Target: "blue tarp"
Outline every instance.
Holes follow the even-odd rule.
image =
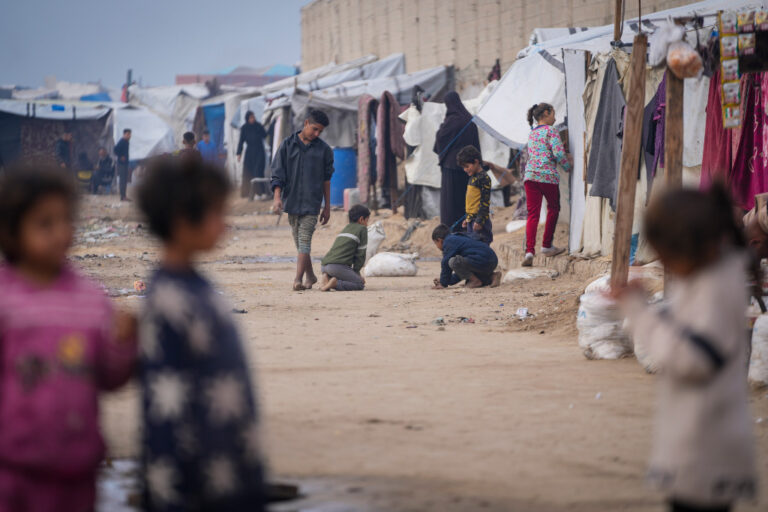
[[[81,96],[80,101],[104,102],[111,102],[112,100],[109,94],[105,92],[95,93],[96,94],[85,95]]]
[[[224,152],[223,143],[225,112],[225,107],[223,103],[219,104],[208,105],[203,107],[203,111],[205,119],[206,127],[210,132],[211,137],[211,141],[215,143],[219,152]]]
[[[281,65],[278,64],[271,67],[265,72],[264,71],[263,76],[292,76],[296,75],[298,71],[296,67],[293,66]]]

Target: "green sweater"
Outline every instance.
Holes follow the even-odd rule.
[[[336,238],[332,247],[322,260],[321,265],[338,264],[349,266],[358,273],[365,264],[367,243],[367,228],[361,224],[355,223],[349,223]]]

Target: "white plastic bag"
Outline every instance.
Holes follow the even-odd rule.
[[[418,258],[418,253],[409,254],[405,254],[386,252],[375,254],[368,262],[363,270],[364,277],[386,277],[409,276],[416,276],[418,269],[414,261]]]
[[[367,236],[368,238],[366,252],[366,261],[370,260],[377,252],[381,244],[385,238],[385,234],[382,221],[378,221],[368,227],[368,231]]]
[[[649,62],[651,66],[658,66],[663,64],[666,60],[669,47],[671,44],[683,40],[685,33],[685,27],[675,24],[671,19],[656,29],[651,35],[649,39]]]
[[[752,347],[748,375],[748,379],[751,384],[757,387],[761,387],[768,386],[768,313],[757,317],[752,334]]]
[[[670,44],[667,55],[666,60],[670,70],[680,79],[700,77],[703,71],[703,61],[698,53],[688,42],[681,41]]]
[[[623,327],[623,319],[616,301],[598,292],[581,295],[577,319],[577,326],[579,333],[579,345],[588,359],[619,359],[631,355],[633,351],[632,343]]]

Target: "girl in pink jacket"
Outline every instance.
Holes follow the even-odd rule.
[[[0,426],[0,512],[88,512],[94,509],[96,472],[105,452],[98,424],[98,391],[114,389],[127,381],[133,370],[136,354],[134,323],[127,315],[116,316],[103,292],[68,265],[66,255],[73,238],[73,220],[76,194],[70,178],[58,170],[26,167],[7,171],[0,182],[0,251],[6,261],[0,265]]]

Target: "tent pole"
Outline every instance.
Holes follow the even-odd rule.
[[[611,278],[611,287],[618,288],[626,285],[628,278],[635,196],[640,155],[642,126],[645,92],[645,80],[647,45],[647,36],[641,32],[634,39],[630,67],[630,77],[622,151],[618,190]]]
[[[621,37],[621,24],[622,14],[623,0],[615,0],[614,26],[614,41],[619,41]]]

